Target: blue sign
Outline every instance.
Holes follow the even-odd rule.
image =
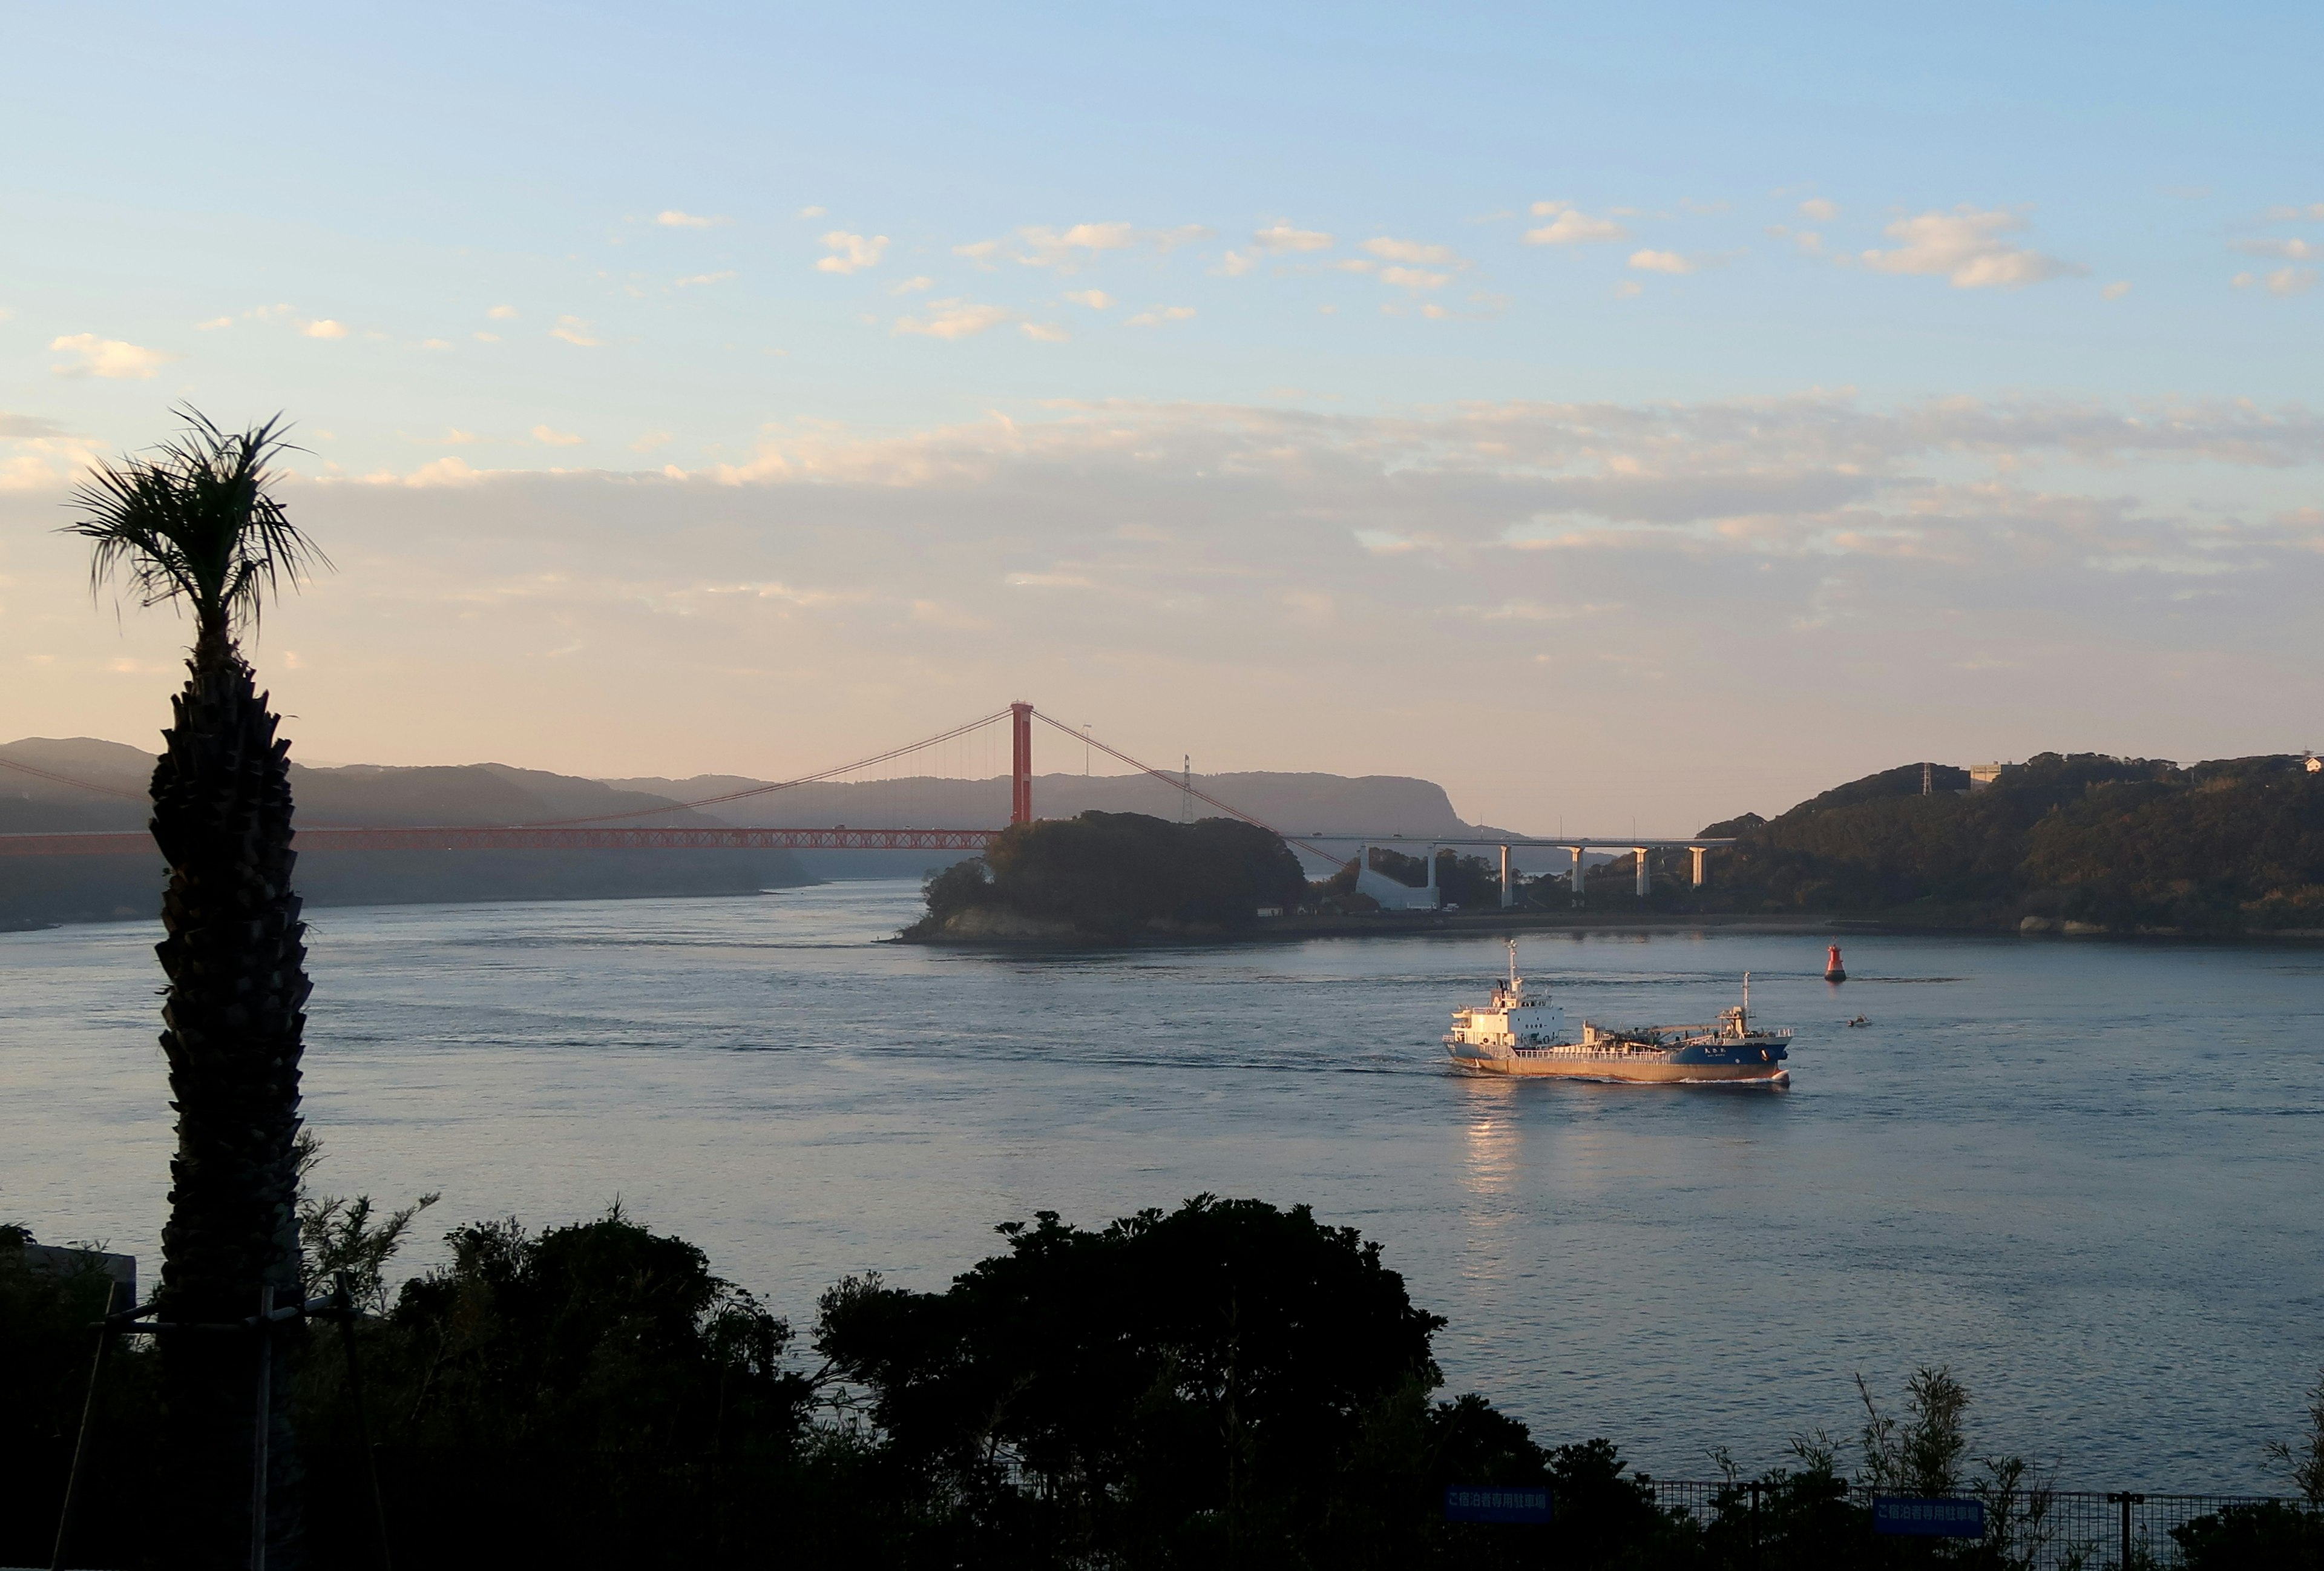
[[[1444,1512],[1446,1520],[1456,1521],[1547,1524],[1552,1520],[1550,1491],[1545,1487],[1509,1486],[1488,1487],[1447,1486],[1444,1492]]]
[[[1894,1495],[1875,1495],[1873,1502],[1873,1529],[1876,1534],[1919,1537],[1980,1539],[1985,1535],[1984,1502],[1971,1498]]]

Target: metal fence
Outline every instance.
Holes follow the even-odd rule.
[[[2009,1515],[2015,1555],[2040,1571],[2138,1571],[2185,1565],[2185,1557],[2172,1529],[2232,1508],[2275,1505],[2299,1508],[2303,1502],[2275,1496],[2149,1493],[2049,1489],[2021,1493],[2011,1503]],[[1773,1496],[1753,1482],[1652,1479],[1657,1503],[1667,1511],[1683,1512],[1705,1530],[1722,1526],[1750,1538],[1764,1502],[1772,1520]],[[1840,1492],[1849,1505],[1869,1515],[1874,1490],[1851,1484]],[[1988,1532],[1998,1529],[2000,1512],[1988,1502]]]

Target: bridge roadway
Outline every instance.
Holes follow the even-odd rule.
[[[721,849],[981,851],[1002,831],[991,828],[890,828],[734,827],[614,827],[594,826],[435,826],[374,827],[315,826],[297,830],[293,845],[304,850],[469,851],[493,849]],[[1684,847],[1692,853],[1692,884],[1702,884],[1706,852],[1735,844],[1732,839],[1635,836],[1614,839],[1505,836],[1416,836],[1316,832],[1291,841],[1327,861],[1333,860],[1315,842],[1354,845],[1371,880],[1381,877],[1370,867],[1370,846],[1423,848],[1430,882],[1416,894],[1434,896],[1436,849],[1489,846],[1499,849],[1503,904],[1515,900],[1510,855],[1521,847],[1565,849],[1574,858],[1571,879],[1576,894],[1582,891],[1585,850],[1611,850],[1637,854],[1637,891],[1645,895],[1652,887],[1644,852]],[[153,854],[153,841],[143,830],[0,834],[0,856],[29,856]]]
[[[293,846],[303,850],[659,849],[813,849],[981,850],[1001,831],[986,828],[933,828],[644,827],[483,826],[343,827],[315,826],[296,830]],[[0,834],[0,855],[65,855],[155,854],[153,839],[144,831]]]

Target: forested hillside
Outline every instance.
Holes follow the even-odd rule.
[[[1712,855],[1702,906],[1727,910],[1852,912],[1943,924],[2048,929],[2210,933],[2324,929],[2324,775],[2309,773],[2298,756],[2264,756],[2179,766],[2167,761],[2044,753],[2006,770],[1993,785],[1970,792],[1965,771],[1937,765],[1933,794],[1922,795],[1922,765],[1906,765],[1842,785],[1767,821],[1752,815],[1706,827],[1704,836],[1737,836],[1737,848]]]

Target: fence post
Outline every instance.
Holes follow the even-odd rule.
[[[2109,1492],[2106,1497],[2109,1502],[2118,1503],[2120,1529],[2118,1571],[2129,1571],[2132,1542],[2132,1508],[2134,1504],[2144,1503],[2146,1498],[2144,1493],[2124,1492]]]
[[[81,1497],[84,1476],[90,1459],[92,1433],[96,1426],[100,1382],[115,1332],[112,1317],[122,1294],[122,1283],[109,1280],[104,1315],[98,1325],[98,1339],[92,1363],[82,1421],[61,1507],[51,1561],[52,1571],[64,1567],[69,1538]]]

